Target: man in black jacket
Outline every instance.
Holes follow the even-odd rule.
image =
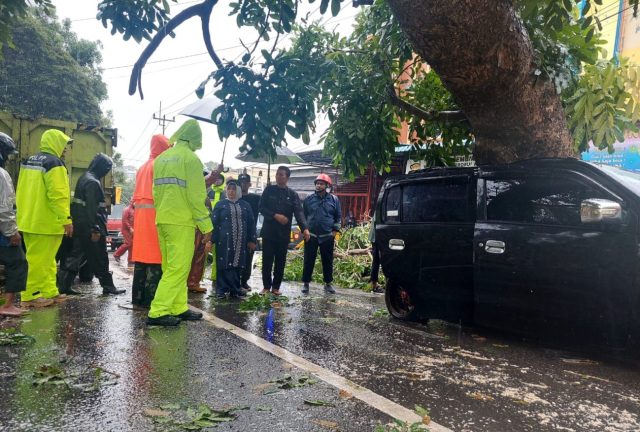
[[[107,219],[107,211],[104,192],[100,180],[111,170],[113,163],[111,158],[104,154],[98,153],[91,162],[86,173],[79,178],[71,205],[71,214],[74,232],[73,245],[70,251],[65,251],[62,256],[57,277],[58,288],[61,293],[72,294],[79,294],[70,287],[79,271],[82,264],[86,261],[93,273],[99,280],[104,295],[125,293],[125,290],[118,290],[114,285],[112,275],[109,269],[106,241],[107,231],[106,225]]]
[[[281,295],[279,290],[283,276],[288,245],[290,237],[292,217],[294,213],[298,224],[303,233],[305,240],[309,240],[309,233],[300,200],[298,194],[287,186],[291,171],[285,166],[279,166],[276,173],[276,185],[268,185],[261,196],[259,209],[265,218],[261,230],[261,235],[263,242],[263,259],[262,272],[263,288],[261,295],[271,292],[276,295]]]

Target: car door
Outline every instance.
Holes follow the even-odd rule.
[[[475,213],[475,178],[470,175],[417,179],[399,184],[386,191],[382,212],[382,223],[376,231],[376,241],[381,251],[382,265],[386,275],[407,289],[419,307],[423,316],[453,320],[470,319],[473,298],[472,281],[473,234]]]
[[[624,222],[616,227],[607,227],[600,224],[583,224],[580,219],[580,205],[584,199],[597,198],[617,201],[622,203],[622,199],[579,173],[567,170],[555,170],[536,174],[513,172],[483,173],[479,185],[484,201],[483,215],[476,225],[474,239],[475,320],[480,324],[509,330],[537,337],[588,342],[605,341],[616,343],[625,338],[629,321],[629,307],[628,296],[634,281],[636,254],[636,217],[628,210],[624,210]]]

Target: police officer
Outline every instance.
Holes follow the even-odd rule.
[[[21,296],[22,305],[32,307],[45,307],[53,304],[59,298],[59,291],[56,285],[56,255],[62,242],[63,236],[71,237],[74,233],[70,213],[70,199],[69,180],[67,170],[61,158],[66,150],[66,146],[72,143],[72,139],[59,130],[49,129],[42,134],[40,145],[40,152],[31,156],[21,165],[16,192],[17,223],[22,234],[26,250],[26,255],[29,265],[26,290]]]
[[[72,248],[63,252],[60,263],[57,280],[59,291],[69,294],[79,294],[70,288],[85,259],[93,274],[99,279],[104,295],[110,295],[123,294],[125,290],[117,289],[114,285],[112,274],[109,270],[109,263],[106,244],[107,228],[107,211],[104,192],[100,181],[112,168],[113,163],[111,158],[105,154],[99,153],[92,160],[87,171],[78,180],[71,206],[71,214],[74,231]]]
[[[303,207],[310,233],[310,239],[305,241],[304,254],[303,274],[302,278],[303,284],[302,293],[308,293],[318,249],[320,249],[325,292],[334,294],[335,290],[331,284],[333,280],[333,261],[334,239],[341,227],[341,210],[339,201],[337,197],[327,192],[327,188],[332,186],[331,178],[326,174],[320,174],[315,181],[315,193],[309,196],[304,200]]]

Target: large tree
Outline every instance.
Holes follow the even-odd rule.
[[[97,18],[127,38],[151,40],[131,74],[130,93],[142,92],[142,69],[161,41],[189,18],[198,17],[202,20],[203,37],[216,69],[210,76],[214,81],[215,94],[226,102],[214,115],[221,137],[235,135],[244,139],[246,147],[256,154],[271,151],[289,137],[307,139],[314,129],[316,110],[326,111],[333,123],[325,137],[334,157],[351,173],[372,161],[382,168],[389,161],[399,120],[410,120],[414,132],[433,157],[443,159],[472,142],[478,163],[503,162],[538,156],[574,156],[592,140],[599,148],[609,147],[640,119],[637,102],[638,74],[635,68],[618,59],[604,60],[599,45],[598,0],[457,0],[441,1],[375,0],[373,8],[364,13],[354,37],[347,40],[305,24],[300,28],[299,6],[304,0],[238,0],[228,4],[240,27],[256,28],[256,43],[247,44],[247,53],[239,62],[223,64],[215,52],[209,22],[216,0],[203,0],[170,19],[169,3],[152,0],[102,0]],[[343,6],[343,0],[320,0],[318,10],[336,15]],[[279,50],[280,35],[298,31],[293,48]],[[415,82],[408,88],[402,72],[409,72]],[[435,73],[423,73],[422,64],[427,62]],[[272,41],[274,46],[261,49],[266,41]],[[197,91],[202,95],[206,80]]]
[[[46,117],[55,119],[75,121],[93,125],[104,124],[110,120],[104,117],[99,104],[107,98],[107,89],[101,75],[100,64],[102,60],[99,43],[80,39],[70,29],[70,22],[59,23],[53,14],[48,15],[41,10],[33,9],[20,17],[14,18],[11,33],[13,46],[5,45],[2,50],[3,58],[0,62],[0,109],[31,117]]]

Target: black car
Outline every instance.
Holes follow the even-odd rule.
[[[386,181],[380,194],[376,219],[376,239],[380,250],[383,270],[388,279],[386,293],[387,308],[394,317],[407,320],[433,318],[477,324],[537,338],[592,344],[603,343],[617,347],[639,346],[640,326],[640,174],[606,166],[598,166],[573,159],[540,159],[488,167],[431,169]]]
[[[295,218],[293,215],[289,242],[288,245],[288,249],[294,249],[299,248],[303,238],[301,231]],[[264,216],[260,213],[258,216],[258,220],[256,224],[256,236],[258,241],[257,245],[257,249],[261,251],[262,247],[261,229],[264,221]]]

